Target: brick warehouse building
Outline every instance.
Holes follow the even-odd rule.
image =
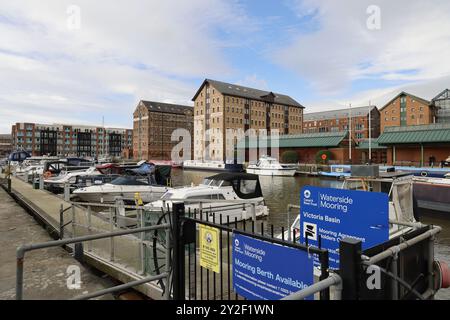
[[[349,130],[350,117],[351,119],[351,125],[352,137],[358,142],[369,138],[369,115],[370,117],[371,138],[377,138],[380,133],[380,113],[376,106],[364,106],[362,107],[350,108],[311,113],[305,113],[304,117],[303,130],[304,133],[311,133],[334,132]]]
[[[13,149],[12,139],[12,135],[8,134],[0,134],[0,158],[5,157],[10,154]]]
[[[380,115],[381,119],[380,122],[381,132],[384,132],[386,127],[404,126],[423,125],[430,124],[435,122],[434,109],[428,100],[415,96],[405,92],[401,92],[380,109]]]
[[[141,100],[133,113],[133,127],[134,137],[133,156],[135,159],[158,160],[171,160],[171,153],[174,146],[180,142],[171,140],[173,131],[180,128],[188,130],[190,133],[192,146],[193,132],[193,108],[188,106]],[[186,157],[192,160],[192,148],[191,147],[191,154]]]
[[[13,148],[20,150],[25,150],[36,156],[43,155],[66,156],[84,156],[97,157],[110,156],[127,158],[131,153],[133,133],[131,129],[119,128],[108,128],[92,126],[63,124],[16,123],[12,128],[12,132]]]
[[[289,96],[208,79],[205,79],[192,99],[194,103],[194,160],[216,160],[223,161],[234,158],[234,147],[239,139],[235,135],[227,137],[227,131],[234,130],[239,130],[243,133],[252,128],[257,132],[262,131],[269,133],[272,129],[277,129],[281,135],[302,133],[303,111],[304,107]]]

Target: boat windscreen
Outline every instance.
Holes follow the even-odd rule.
[[[243,199],[250,199],[255,198],[262,197],[262,192],[260,187],[259,180],[252,180],[238,179],[231,182],[234,190],[239,197]]]
[[[172,198],[173,194],[174,193],[168,192],[166,192],[161,198],[161,200],[167,200]]]
[[[203,178],[202,185],[209,185],[210,184],[212,180],[211,179],[205,178],[204,180]]]
[[[147,183],[144,177],[144,179],[140,179],[137,177],[127,176],[123,176],[115,179],[111,182],[111,184],[116,185],[148,185],[148,181]]]

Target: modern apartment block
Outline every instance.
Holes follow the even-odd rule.
[[[281,135],[302,133],[303,111],[304,107],[290,96],[208,79],[205,79],[192,99],[194,103],[194,160],[212,160],[223,161],[234,158],[234,147],[239,139],[235,134],[226,134],[232,132],[246,132],[251,128],[257,134],[263,131],[269,135],[275,128]]]
[[[321,112],[309,113],[304,114],[303,133],[309,133],[338,132],[346,131],[351,129],[353,139],[358,142],[369,138],[369,116],[370,118],[370,123],[371,137],[374,138],[378,137],[380,133],[380,113],[376,106],[370,105],[372,106],[367,106],[334,110]]]
[[[127,157],[132,152],[133,138],[133,133],[131,129],[119,128],[108,128],[92,126],[63,124],[16,123],[12,128],[12,136],[14,148],[28,151],[33,155],[74,156],[105,157],[103,156],[122,157]]]
[[[12,135],[8,134],[0,134],[0,158],[5,157],[10,154],[13,148],[12,143]]]
[[[193,115],[194,109],[190,106],[180,105],[141,100],[133,113],[133,126],[134,138],[133,155],[135,159],[158,160],[171,160],[171,155],[173,147],[179,143],[178,137],[172,142],[172,134],[177,129],[184,129],[188,131],[190,135],[191,145],[192,147],[193,127]],[[190,155],[178,155],[184,158],[192,159],[192,150]]]
[[[433,107],[428,100],[415,96],[405,92],[401,92],[380,109],[381,125],[381,132],[384,132],[385,127],[423,125],[430,124],[435,122],[434,108]]]
[[[432,99],[431,104],[435,111],[436,121],[436,123],[450,123],[450,89],[446,89],[440,93],[434,98]]]

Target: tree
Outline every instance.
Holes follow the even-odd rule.
[[[330,161],[328,160],[332,160],[332,153],[328,150],[321,150],[317,152],[315,158],[315,162],[318,164],[326,164]]]
[[[281,156],[282,162],[285,163],[298,163],[298,156],[297,152],[293,151],[284,151]]]

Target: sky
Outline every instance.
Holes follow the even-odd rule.
[[[209,78],[290,95],[305,107],[305,113],[348,107],[368,105],[369,101],[380,107],[402,90],[430,100],[443,90],[450,87],[450,0],[341,0],[164,0],[91,1],[63,0],[0,0],[0,133],[8,133],[15,122],[66,123],[101,125],[103,119],[106,127],[132,127],[132,113],[140,99],[192,105],[191,99],[205,78]]]

